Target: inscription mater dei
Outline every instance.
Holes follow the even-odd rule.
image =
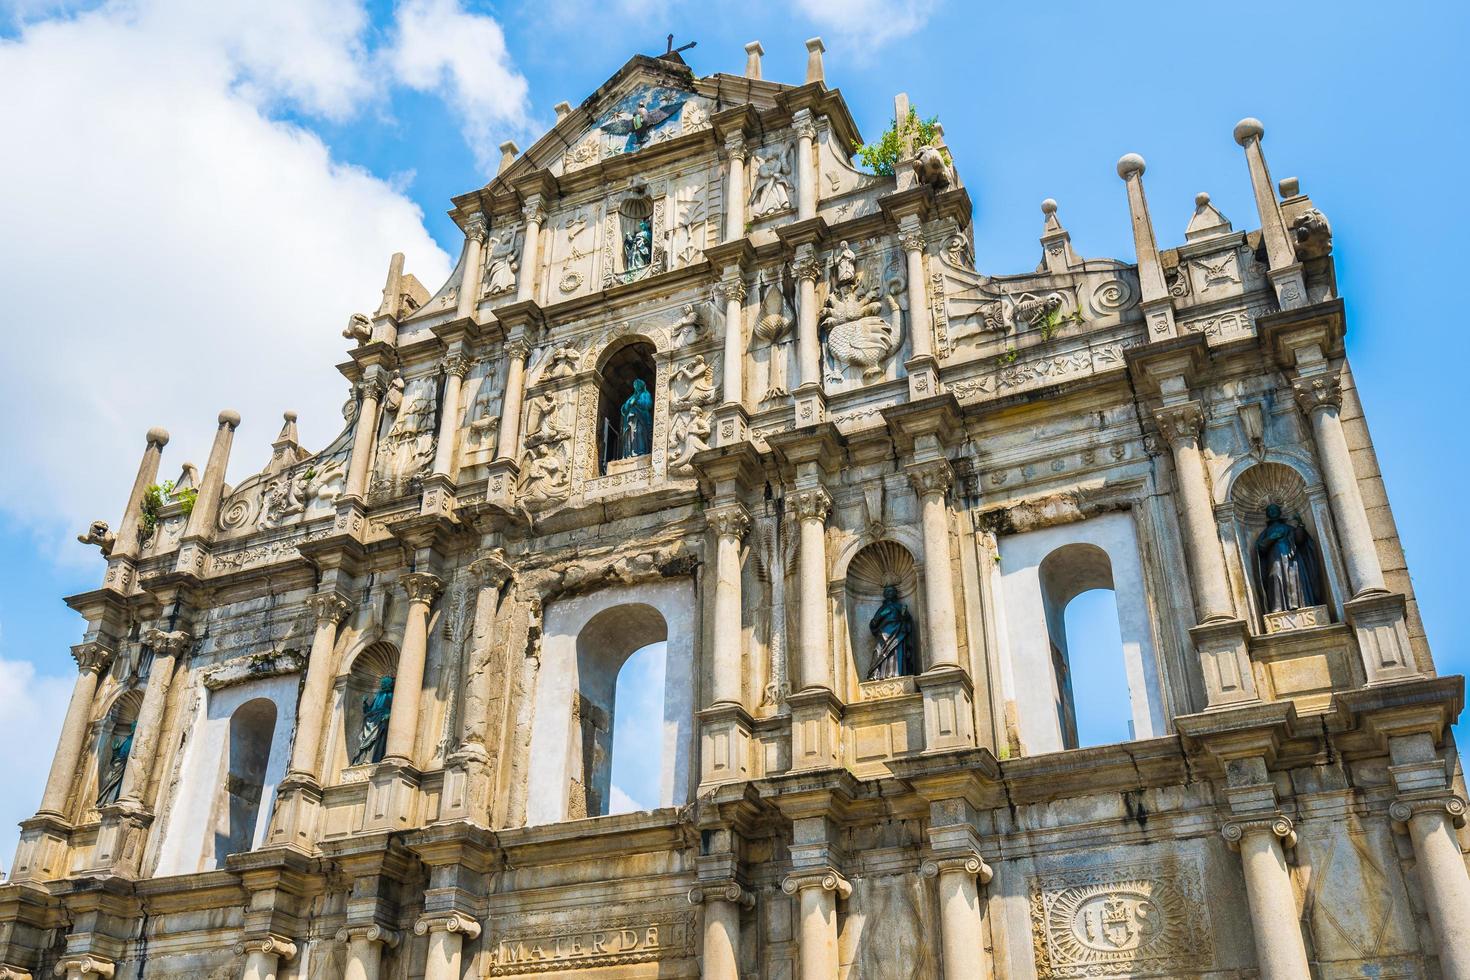
[[[574,964],[581,968],[651,961],[670,955],[687,955],[691,933],[687,919],[660,922],[616,920],[581,929],[567,928],[548,933],[516,936],[507,935],[498,939],[490,954],[489,976],[510,976],[554,971],[565,965]]]

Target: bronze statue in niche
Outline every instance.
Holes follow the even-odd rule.
[[[352,758],[352,765],[380,762],[385,754],[389,722],[392,710],[394,677],[382,676],[375,694],[363,698],[363,719],[359,734],[357,747]]]
[[[1255,541],[1255,557],[1264,611],[1270,613],[1296,610],[1322,604],[1318,563],[1314,543],[1299,514],[1290,523],[1284,518],[1281,506],[1273,503],[1266,507],[1267,525]]]
[[[915,674],[912,636],[914,623],[907,607],[900,599],[897,585],[886,585],[883,591],[883,602],[870,621],[869,628],[875,640],[874,660],[866,679],[875,680]]]

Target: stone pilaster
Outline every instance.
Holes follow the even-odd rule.
[[[724,149],[729,170],[726,185],[725,216],[723,241],[729,242],[744,238],[746,207],[745,171],[748,154],[743,133],[732,133],[725,138]]]
[[[799,245],[791,268],[798,281],[797,310],[798,314],[797,335],[799,384],[793,392],[796,405],[796,424],[798,428],[817,425],[825,420],[825,399],[822,388],[820,341],[818,329],[818,309],[816,297],[816,282],[822,272],[813,244]]]
[[[483,247],[486,241],[487,231],[484,216],[476,213],[465,220],[465,239],[463,263],[464,272],[457,299],[456,317],[460,319],[473,319],[478,301],[483,271]]]

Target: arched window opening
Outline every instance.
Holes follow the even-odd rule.
[[[264,835],[270,807],[261,805],[276,719],[275,703],[268,698],[255,698],[240,706],[231,717],[228,730],[223,777],[215,826],[215,867],[223,867],[229,854],[251,850]]]
[[[364,649],[353,661],[346,683],[343,702],[343,740],[347,766],[368,765],[382,760],[385,751],[387,728],[392,709],[398,652],[392,644],[380,640]]]
[[[581,764],[573,767],[569,817],[608,815],[612,811],[614,763],[624,770],[619,756],[625,745],[614,741],[619,688],[625,667],[636,653],[663,646],[668,628],[661,614],[653,606],[630,604],[606,610],[593,617],[577,637],[577,686],[573,716],[575,744]],[[632,700],[633,734],[627,749],[637,753],[641,744],[655,747],[647,758],[634,757],[628,761],[635,767],[653,767],[660,791],[663,783],[663,664],[659,662],[660,683],[656,689],[641,684],[639,664],[629,675],[629,684],[640,686]],[[640,717],[645,704],[657,704],[658,712],[650,717]],[[650,655],[664,661],[661,648]]]
[[[611,745],[610,788],[605,811],[608,815],[657,809],[660,800],[662,747],[664,732],[666,652],[667,644],[661,641],[641,648],[630,656],[619,671],[615,687]]]
[[[651,452],[656,371],[653,344],[636,339],[619,348],[606,358],[600,370],[601,380],[598,433],[601,471],[606,473],[610,463],[645,457]]]
[[[1071,695],[1069,748],[1113,744],[1134,739],[1135,733],[1115,592],[1111,589],[1098,588],[1079,593],[1064,610],[1065,666]],[[1071,692],[1083,692],[1079,699]]]
[[[132,690],[120,695],[102,721],[98,734],[97,747],[97,792],[94,802],[98,807],[118,801],[122,780],[130,753],[142,696],[140,691]]]
[[[1077,695],[1080,690],[1085,700],[1084,713],[1087,717],[1109,710],[1108,702],[1116,684],[1108,681],[1102,690],[1087,684],[1079,684],[1075,664],[1085,660],[1089,680],[1100,674],[1126,679],[1121,641],[1108,648],[1102,643],[1103,637],[1093,630],[1086,634],[1083,647],[1074,652],[1069,641],[1082,638],[1082,631],[1070,632],[1067,628],[1067,610],[1077,597],[1088,592],[1104,590],[1110,593],[1114,587],[1111,562],[1105,550],[1093,544],[1074,543],[1061,547],[1042,560],[1039,571],[1050,648],[1052,697],[1064,748],[1075,748],[1081,745],[1106,743],[1079,740]],[[1113,706],[1126,713],[1130,709],[1124,680],[1123,695]],[[1117,634],[1116,612],[1113,621],[1113,633]]]

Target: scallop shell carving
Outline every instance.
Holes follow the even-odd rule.
[[[879,541],[866,546],[853,557],[847,569],[846,581],[848,592],[858,598],[881,599],[884,586],[897,585],[901,595],[912,595],[917,587],[917,573],[914,559],[907,549],[894,541]]]
[[[1247,525],[1262,525],[1265,521],[1265,509],[1270,504],[1278,504],[1288,517],[1296,513],[1306,513],[1308,505],[1305,483],[1300,474],[1290,467],[1280,463],[1264,462],[1251,467],[1238,477],[1231,490],[1231,499],[1237,519]]]

